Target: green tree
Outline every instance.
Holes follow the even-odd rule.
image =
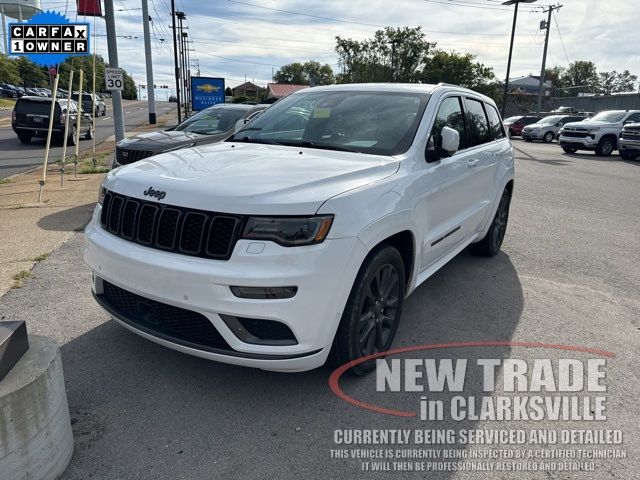
[[[326,85],[335,83],[335,78],[331,67],[327,64],[323,65],[316,61],[308,61],[304,63],[296,62],[285,65],[278,70],[274,76],[274,80],[279,83],[314,85]]]
[[[407,82],[414,82],[418,80],[428,58],[429,51],[437,44],[427,41],[421,27],[401,27],[397,28],[385,27],[385,29],[376,31],[373,37],[362,41],[358,41],[337,36],[335,50],[339,57],[339,64],[343,71],[339,77],[341,82],[345,83],[360,82],[384,82],[388,81]]]
[[[441,82],[450,83],[466,87],[493,97],[497,99],[498,93],[497,82],[492,68],[486,66],[476,60],[476,56],[469,53],[447,52],[443,50],[435,50],[428,58],[420,75],[420,80],[426,83],[437,83]]]
[[[32,87],[43,87],[48,86],[48,77],[46,73],[46,70],[36,64],[26,57],[22,56],[15,60],[21,79],[21,85]]]
[[[560,78],[563,86],[563,92],[571,96],[577,96],[578,93],[593,92],[598,89],[600,81],[595,64],[590,61],[575,61],[565,70]]]
[[[602,92],[608,94],[620,92],[625,92],[634,91],[634,85],[638,78],[636,75],[632,75],[628,70],[624,70],[621,74],[614,70],[610,72],[603,72],[599,73],[599,85]]]
[[[138,91],[135,82],[131,76],[123,68],[124,88],[122,95],[123,98],[129,100],[138,100]]]
[[[559,96],[556,94],[560,93],[563,83],[562,78],[565,71],[565,67],[555,66],[554,67],[545,69],[545,81],[552,81],[552,89],[555,93],[556,96]]]
[[[0,54],[0,82],[12,84],[16,85],[21,83],[20,73],[18,67],[17,62],[3,54]]]

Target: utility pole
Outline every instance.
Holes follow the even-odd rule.
[[[105,19],[107,38],[109,62],[109,66],[113,68],[119,68],[118,54],[117,49],[115,21],[113,0],[105,0]],[[125,133],[123,112],[122,103],[122,92],[119,90],[112,90],[112,103],[115,132],[115,139],[117,143],[125,138]]]
[[[185,112],[189,112],[190,100],[190,88],[189,81],[190,75],[189,52],[189,44],[188,35],[187,31],[182,33],[183,43],[183,52],[184,74],[184,80],[185,102]]]
[[[510,43],[509,53],[507,67],[506,76],[504,85],[503,98],[501,113],[504,118],[505,115],[506,107],[510,73],[511,64],[513,49],[514,40],[517,20],[517,16],[519,3],[532,3],[537,0],[508,0],[503,2],[502,1],[502,5],[514,5],[514,12]]]
[[[183,105],[185,116],[188,116],[187,109],[187,94],[185,78],[186,73],[185,72],[184,38],[183,25],[183,21],[186,17],[185,13],[180,11],[175,13],[179,21],[178,35],[180,54],[179,58],[180,68],[180,72],[181,86],[183,94]]]
[[[555,5],[553,6],[549,6],[546,11],[548,14],[548,18],[545,25],[546,29],[545,41],[543,55],[541,71],[539,79],[539,83],[537,100],[536,109],[536,115],[540,116],[542,99],[544,92],[544,88],[545,72],[549,38],[552,14],[555,10],[559,10],[563,5]]]
[[[392,40],[391,44],[392,48],[391,52],[391,67],[390,78],[390,82],[395,82],[395,67],[396,69],[395,62],[395,50],[396,44],[395,40]]]
[[[182,120],[181,115],[181,106],[180,83],[180,75],[178,61],[178,48],[176,34],[177,36],[175,16],[176,18],[175,4],[175,0],[171,0],[172,29],[173,34],[174,56],[175,77],[176,83],[177,115],[178,113],[178,123],[181,123]]]
[[[156,124],[156,114],[154,85],[152,59],[151,44],[149,23],[150,19],[148,9],[148,0],[141,0],[142,7],[143,27],[145,51],[146,67],[148,104],[149,116],[149,124]]]

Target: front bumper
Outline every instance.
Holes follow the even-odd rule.
[[[99,220],[102,207],[98,206],[86,231],[85,261],[94,272],[93,293],[100,296],[103,280],[141,297],[204,315],[232,349],[226,352],[200,348],[174,341],[155,332],[136,327],[135,323],[107,309],[112,316],[128,329],[150,340],[182,352],[221,362],[276,371],[303,371],[321,366],[326,360],[344,307],[361,263],[367,253],[365,246],[356,238],[328,240],[318,245],[288,248],[269,242],[238,241],[229,261],[203,259],[151,249],[124,240],[102,230]],[[294,345],[259,345],[242,341],[227,325],[220,315],[278,321],[290,328],[298,342]],[[263,300],[238,298],[231,293],[230,286],[275,287],[273,286],[298,286],[297,294],[289,299]],[[248,253],[262,249],[261,253]]]
[[[560,146],[563,147],[574,148],[582,150],[595,150],[597,146],[598,142],[590,136],[584,137],[586,138],[569,137],[561,135],[559,139]]]
[[[618,142],[618,149],[621,151],[631,151],[640,152],[640,140],[620,138]]]
[[[521,133],[521,136],[523,139],[540,140],[542,139],[544,135],[542,131],[527,131],[523,130]]]

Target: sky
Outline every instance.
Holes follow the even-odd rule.
[[[338,58],[334,51],[336,35],[359,40],[367,38],[384,26],[421,26],[429,41],[437,42],[438,48],[473,53],[501,79],[505,76],[514,7],[503,7],[500,0],[176,0],[176,9],[185,12],[191,44],[191,59],[199,61],[201,76],[224,77],[227,85],[233,87],[248,80],[263,86],[271,80],[272,72],[285,64],[313,60],[330,64],[335,72],[339,71]],[[640,77],[640,35],[637,30],[640,19],[640,0],[564,0],[563,6],[552,18],[547,66],[566,66],[576,60],[592,60],[603,71],[628,69]],[[539,74],[542,59],[544,36],[539,24],[547,15],[539,10],[546,5],[561,3],[550,0],[540,0],[531,4],[520,4],[511,72],[511,78],[530,74]],[[139,84],[146,84],[140,0],[114,0],[120,66],[125,68]],[[151,37],[155,84],[170,84],[174,82],[170,8],[170,0],[148,0],[152,26]],[[75,0],[41,0],[42,8],[65,12],[74,21],[76,17]],[[96,25],[98,53],[108,59],[104,20],[98,17]]]

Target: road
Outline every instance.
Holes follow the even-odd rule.
[[[638,355],[640,351],[640,264],[638,206],[640,202],[640,162],[622,161],[617,155],[603,160],[590,153],[565,155],[557,145],[527,144],[515,139],[517,176],[509,227],[502,253],[491,259],[473,257],[465,251],[418,288],[407,301],[394,347],[476,341],[529,342],[583,346],[615,353],[606,360],[606,422],[453,420],[425,421],[376,413],[344,402],[328,386],[330,370],[322,369],[300,374],[279,374],[218,364],[172,351],[140,338],[117,325],[94,302],[89,292],[90,273],[82,262],[83,234],[79,233],[32,270],[35,275],[22,289],[11,291],[0,300],[0,319],[27,320],[30,333],[50,335],[61,345],[76,451],[63,479],[251,479],[418,478],[441,479],[581,479],[636,478],[640,469],[640,407],[638,403]],[[425,445],[336,445],[335,430],[343,429],[622,429],[626,459],[597,459],[593,471],[468,472],[458,471],[418,472],[362,472],[361,460],[332,458],[332,449],[424,449]],[[597,354],[510,345],[436,350],[419,358],[467,358],[470,364],[479,358],[536,360],[599,358]],[[364,378],[343,377],[341,386],[350,396],[400,411],[417,411],[419,393],[376,392],[374,375]],[[536,445],[435,445],[432,449],[473,456],[493,451],[525,452]],[[483,396],[480,377],[470,376],[462,396]],[[542,451],[555,451],[568,446],[542,446]],[[568,449],[595,447],[569,444]]]
[[[21,144],[11,127],[11,110],[2,110],[0,114],[0,178],[2,178],[25,171],[42,164],[44,158],[45,140],[36,138],[32,139],[31,143],[26,145]],[[148,114],[147,103],[143,101],[128,101],[123,101],[125,128],[127,132],[143,124],[148,122]],[[107,116],[96,118],[96,145],[114,135],[113,111],[109,102],[107,106]],[[157,102],[157,115],[159,116],[176,110],[175,104],[166,102]],[[62,148],[59,144],[54,143],[50,153],[49,162],[60,161]],[[80,147],[81,152],[91,149],[93,142],[81,138]]]

